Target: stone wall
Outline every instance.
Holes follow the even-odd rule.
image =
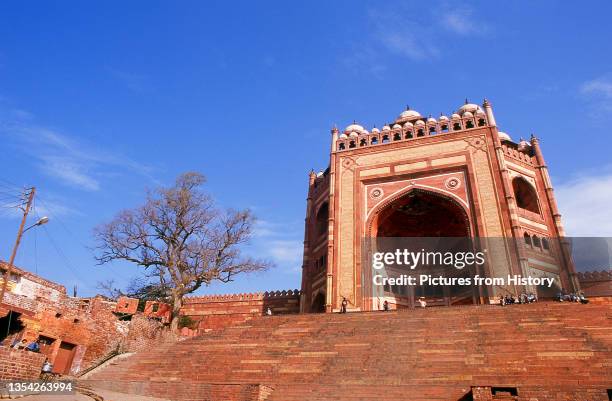
[[[612,297],[612,271],[608,270],[604,270],[600,271],[580,272],[577,275],[581,288],[588,297]]]
[[[268,307],[272,310],[273,315],[286,314],[299,314],[299,302],[300,292],[295,290],[271,292],[243,294],[218,295],[195,297],[189,297],[185,299],[181,314],[189,317],[195,321],[198,332],[207,332],[242,323],[251,319],[263,316]]]
[[[28,380],[37,379],[40,374],[42,366],[45,360],[45,356],[41,354],[29,352],[21,350],[16,350],[6,347],[0,347],[0,381],[5,380]]]
[[[136,314],[131,318],[128,334],[121,348],[121,352],[137,352],[159,344],[168,341],[175,339],[168,327],[158,320],[148,318],[141,314]]]

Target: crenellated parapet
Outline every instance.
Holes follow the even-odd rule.
[[[264,300],[299,297],[300,291],[296,289],[292,290],[284,290],[260,292],[247,293],[229,294],[209,295],[188,297],[184,298],[184,304],[197,303],[216,302],[239,301]]]
[[[509,139],[503,139],[501,134],[499,138],[502,138],[502,150],[505,157],[527,164],[530,166],[535,166],[536,163],[531,147],[527,141],[521,139],[518,144],[513,142]]]
[[[374,128],[370,131],[355,122],[347,127],[335,142],[334,151],[344,151],[359,148],[413,140],[421,138],[480,128],[489,126],[489,118],[481,107],[466,100],[465,104],[449,117],[442,114],[437,119],[430,116],[426,118],[416,111],[409,108],[400,114],[394,122],[384,125],[382,129]]]
[[[612,270],[606,269],[604,270],[595,270],[583,272],[578,272],[577,275],[580,281],[603,281],[612,280]]]

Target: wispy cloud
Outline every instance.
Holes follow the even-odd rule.
[[[394,56],[416,62],[432,61],[441,58],[443,54],[443,44],[454,36],[468,36],[479,35],[491,29],[479,19],[473,9],[465,6],[457,7],[446,3],[441,7],[435,8],[426,13],[415,13],[407,8],[398,10],[396,5],[392,8],[383,2],[379,7],[368,10],[363,39],[351,46],[351,54],[342,58],[343,62],[347,67],[355,72],[366,72],[381,78],[387,69],[386,64],[389,58]]]
[[[371,46],[375,46],[389,53],[416,61],[421,61],[430,58],[437,58],[440,52],[435,42],[433,35],[435,31],[430,27],[426,18],[408,18],[405,13],[397,13],[397,10],[381,9],[370,9],[368,13],[369,24],[372,28],[371,37]]]
[[[389,32],[383,32],[379,34],[379,41],[385,46],[387,50],[394,54],[418,61],[427,59],[436,58],[439,56],[440,52],[437,46],[429,40],[427,40],[417,35],[408,28],[399,31]]]
[[[582,84],[581,89],[581,93],[598,96],[602,96],[608,99],[612,99],[612,78],[608,77],[601,77],[596,79],[588,81]]]
[[[608,171],[603,174],[586,174],[556,186],[555,192],[560,210],[563,215],[563,223],[569,236],[604,236],[612,237],[612,191],[612,171]]]
[[[106,67],[106,70],[116,79],[123,84],[130,90],[137,93],[148,93],[152,92],[154,88],[148,76],[143,74],[134,73],[125,71],[115,68],[110,67]]]
[[[35,199],[35,205],[34,209],[38,217],[47,216],[52,219],[60,217],[71,216],[79,216],[83,215],[79,210],[69,205],[67,200],[45,193],[41,195],[40,191]]]
[[[152,171],[151,167],[135,161],[119,153],[96,148],[94,144],[89,144],[75,139],[70,135],[33,123],[31,114],[22,111],[21,118],[16,117],[15,113],[0,113],[0,134],[7,143],[19,151],[27,154],[42,173],[57,180],[63,184],[89,191],[98,191],[101,187],[101,178],[108,175],[111,170],[128,171],[150,177]]]
[[[277,261],[293,267],[302,263],[303,245],[302,241],[292,240],[277,240],[269,242],[269,254]]]
[[[260,257],[272,260],[282,272],[292,274],[301,271],[303,248],[303,228],[301,224],[295,223],[280,223],[267,220],[258,220],[255,225],[253,233],[254,237],[252,244],[252,253]]]
[[[438,15],[442,15],[441,27],[452,33],[467,36],[467,35],[480,34],[487,32],[489,30],[489,26],[485,23],[477,18],[473,9],[464,5],[456,6],[448,4],[443,6]]]
[[[593,117],[600,118],[609,118],[612,114],[612,74],[607,74],[598,78],[584,82],[580,87],[579,91],[589,104],[591,108],[591,113]]]
[[[254,227],[253,234],[256,238],[267,238],[277,236],[282,228],[282,224],[272,222],[267,220],[258,219],[255,223]]]

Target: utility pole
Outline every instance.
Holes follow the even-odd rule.
[[[10,278],[11,273],[16,254],[18,249],[27,219],[27,217],[31,208],[35,193],[35,186],[29,189],[26,207],[22,209],[23,211],[23,215],[22,219],[17,235],[16,239],[8,265],[5,274],[0,295],[0,305],[4,301],[4,297],[7,287],[8,281]]]

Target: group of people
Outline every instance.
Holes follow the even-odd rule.
[[[41,352],[40,345],[43,342],[40,340],[33,340],[29,342],[25,338],[21,339],[17,338],[11,343],[10,348],[23,351],[39,353]],[[55,376],[53,372],[52,373],[53,365],[46,358],[41,369],[41,378],[48,379]],[[1,341],[0,345],[5,345],[5,341]]]
[[[15,339],[11,345],[10,347],[14,349],[22,350],[32,352],[40,352],[40,345],[41,341],[39,340],[34,340],[28,343],[27,339],[23,338],[25,339],[18,340],[20,339]]]
[[[341,304],[340,311],[340,313],[346,313],[347,311],[347,307],[349,302],[346,297],[343,297]],[[417,301],[420,307],[425,308],[427,305],[427,301],[426,303],[425,297],[419,297],[418,301]],[[390,310],[390,306],[389,301],[385,300],[382,305],[382,310],[384,311],[388,311]]]
[[[525,304],[537,302],[538,300],[536,295],[532,293],[522,293],[516,298],[511,294],[504,295],[500,295],[500,305],[502,306],[514,304]]]
[[[583,291],[579,291],[575,293],[567,293],[562,289],[557,295],[557,301],[562,302],[578,302],[584,304],[590,303],[589,302],[589,301],[586,297]]]

